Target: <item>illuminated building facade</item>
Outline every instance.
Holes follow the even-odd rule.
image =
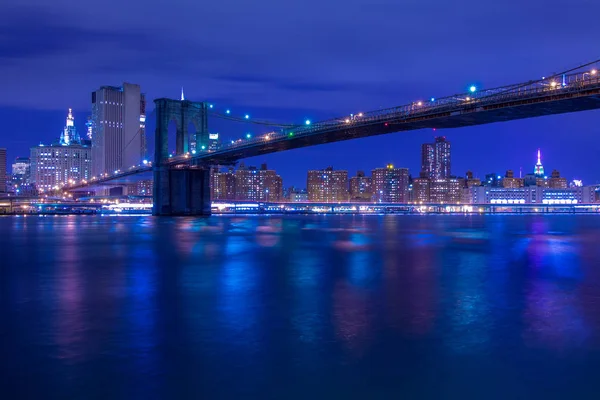
[[[225,172],[218,172],[216,176],[216,181],[215,186],[213,191],[212,189],[213,200],[236,200],[236,177],[234,172],[232,168]]]
[[[209,133],[208,146],[208,150],[211,151],[216,151],[219,149],[220,145],[219,137],[219,133]]]
[[[412,189],[413,196],[410,202],[421,203],[430,203],[430,193],[431,181],[426,177],[425,173],[422,172],[418,178],[413,179],[412,185]]]
[[[534,175],[539,178],[544,178],[544,168],[541,162],[541,153],[540,149],[538,149],[537,156],[537,162],[534,168]]]
[[[72,114],[72,109],[69,108],[67,117],[66,124],[60,136],[59,143],[63,146],[68,146],[72,144],[81,144],[81,140],[76,128],[74,125],[74,118]]]
[[[568,187],[567,181],[566,178],[560,176],[560,175],[559,171],[555,170],[553,170],[551,176],[548,180],[548,187],[551,188],[560,189],[564,189]]]
[[[507,170],[505,176],[502,180],[502,187],[507,188],[517,188],[524,187],[524,183],[523,179],[514,177],[514,172],[511,170]]]
[[[480,186],[481,184],[481,180],[478,178],[474,178],[473,173],[472,171],[467,171],[466,176],[466,187]]]
[[[12,170],[13,180],[17,182],[24,183],[29,183],[30,180],[31,164],[30,158],[24,157],[18,157],[12,165]]]
[[[82,144],[74,125],[74,119],[69,109],[65,128],[58,142],[47,146],[41,145],[31,148],[30,161],[31,180],[39,191],[45,191],[56,189],[73,182],[78,182],[82,180],[87,180],[91,178],[92,158],[92,152],[90,146]]]
[[[308,171],[307,178],[307,187],[308,201],[315,202],[344,202],[348,200],[348,172],[344,170],[335,170],[331,167],[321,170],[314,170]]]
[[[535,186],[526,186],[519,188],[503,188],[481,187],[474,187],[465,189],[465,197],[471,204],[496,204],[500,205],[507,204],[534,204],[547,205],[566,204],[585,204],[594,203],[595,199],[594,188],[590,186],[561,189],[547,188]]]
[[[445,179],[431,180],[430,195],[430,202],[438,204],[456,204],[461,203],[463,195],[462,191],[465,185],[465,180],[460,178],[449,178]]]
[[[363,171],[358,171],[356,176],[350,178],[350,201],[371,201],[372,197],[372,177],[366,177]]]
[[[422,145],[422,158],[421,169],[429,179],[434,180],[445,179],[451,177],[451,144],[447,141],[445,137],[439,136],[441,137],[436,137],[434,143],[427,143]]]
[[[120,87],[104,86],[92,93],[92,116],[88,127],[92,142],[93,170],[93,175],[97,176],[106,173],[110,174],[118,170],[125,170],[133,166],[140,165],[146,156],[145,115],[146,101],[139,85],[125,83]]]
[[[246,168],[242,163],[239,168],[235,173],[235,184],[236,200],[251,201],[260,201],[271,202],[283,200],[283,185],[282,178],[272,170],[268,170],[267,165],[263,164],[260,170],[252,166]]]
[[[394,168],[394,166],[390,164],[385,168],[379,168],[372,170],[373,201],[387,203],[409,203],[409,173],[407,168]]]
[[[0,148],[0,193],[6,193],[7,191],[7,178],[6,174],[7,160],[7,153],[5,148]]]

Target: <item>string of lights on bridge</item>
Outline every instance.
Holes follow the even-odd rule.
[[[568,73],[582,69],[600,63],[599,59],[562,72],[537,80],[515,85],[481,91],[475,84],[468,86],[466,94],[450,96],[439,100],[445,100],[449,99],[467,102],[483,99],[506,92],[510,92],[524,87],[538,84],[555,89],[563,88],[568,85],[565,79]],[[225,108],[223,112],[217,112],[214,103],[205,103],[210,111],[210,115],[223,119],[282,128],[281,132],[270,132],[254,140],[268,140],[276,138],[293,137],[296,130],[311,128],[315,124],[307,117],[302,124],[285,124],[251,118],[250,113],[244,113],[239,116],[233,115],[231,108]],[[104,178],[112,178],[122,175],[139,172],[152,166],[152,162],[144,160],[140,165],[133,166],[126,171],[117,170],[112,174],[106,173],[88,180],[81,180],[80,182],[70,181],[69,184],[54,188],[61,191],[65,186],[72,186],[85,185]],[[352,124],[366,115],[362,112],[331,120],[343,124]],[[424,107],[428,105],[435,105],[438,101],[435,97],[431,97],[428,102],[420,100],[401,107]],[[185,160],[196,155],[199,151],[194,150],[174,157],[170,154],[169,161]],[[583,80],[591,78],[598,79],[599,74],[597,68],[593,68],[580,73]],[[236,140],[231,140],[231,144],[227,148],[245,144],[244,137]],[[249,145],[254,137],[248,132],[245,136]],[[202,108],[202,103],[192,104]],[[204,145],[199,150],[207,151]],[[322,121],[316,124],[323,124],[329,121]],[[388,126],[387,121],[384,126]]]

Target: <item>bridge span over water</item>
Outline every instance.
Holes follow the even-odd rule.
[[[477,125],[557,114],[590,110],[600,108],[600,73],[594,66],[598,60],[561,73],[540,79],[496,88],[480,90],[474,86],[466,93],[439,98],[424,99],[400,106],[331,119],[298,126],[290,125],[259,136],[231,143],[215,151],[208,150],[208,115],[224,119],[237,120],[226,113],[212,112],[209,103],[160,98],[155,100],[157,125],[155,135],[155,154],[153,162],[75,184],[65,190],[87,190],[104,185],[115,185],[134,182],[142,178],[154,178],[154,215],[210,215],[210,200],[208,166],[232,164],[241,159],[266,154],[316,145],[391,133],[429,128],[443,129]],[[173,120],[176,124],[176,151],[174,156],[170,156],[168,150],[168,125]],[[186,126],[192,122],[196,128],[195,138],[188,135]],[[195,149],[190,151],[190,141],[195,143]]]

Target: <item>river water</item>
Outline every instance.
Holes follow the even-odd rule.
[[[0,399],[307,399],[312,398],[403,399],[597,399],[600,388],[600,217],[556,215],[505,216],[289,216],[212,217],[204,219],[100,216],[0,217]]]

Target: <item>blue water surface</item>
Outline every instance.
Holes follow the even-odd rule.
[[[599,399],[600,391],[600,217],[559,215],[499,216],[312,216],[177,218],[92,216],[0,217],[0,399],[546,399]]]

